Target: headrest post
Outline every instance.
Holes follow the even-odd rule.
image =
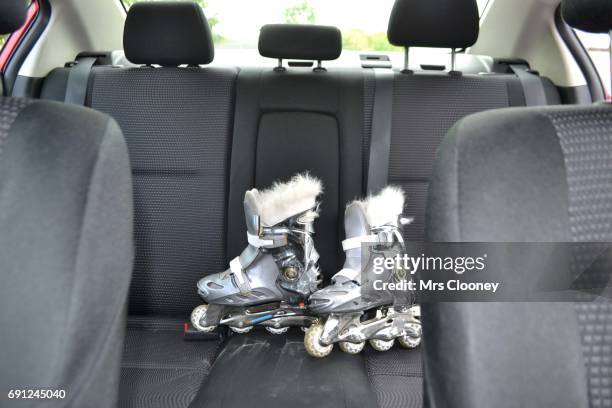
[[[456,71],[456,50],[455,48],[451,48],[451,68],[449,72],[449,75],[454,76],[460,76],[462,75],[460,71]]]
[[[283,60],[282,58],[278,58],[278,64],[274,69],[275,72],[285,72],[286,70],[283,66]]]
[[[322,62],[321,60],[317,60],[317,65],[314,69],[314,72],[325,72],[328,70],[322,66]]]
[[[400,72],[404,74],[410,74],[414,72],[412,71],[411,71],[409,66],[410,58],[409,59],[410,47],[405,46],[407,47],[404,47],[404,63],[403,70]]]

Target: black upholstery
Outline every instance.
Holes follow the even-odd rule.
[[[291,69],[280,74],[269,69],[241,70],[238,77],[237,94],[230,180],[228,230],[228,258],[236,257],[246,246],[246,229],[243,213],[244,192],[254,186],[260,188],[269,187],[275,180],[286,180],[297,172],[309,171],[323,181],[325,191],[321,198],[321,214],[315,225],[315,244],[321,256],[320,263],[324,274],[329,277],[338,271],[343,260],[340,255],[340,243],[343,232],[339,220],[346,204],[362,194],[362,139],[365,135],[362,118],[363,114],[364,82],[360,70],[348,70],[314,73],[310,70]]]
[[[133,227],[132,192],[127,148],[117,123],[105,115],[81,107],[67,106],[58,103],[2,98],[0,104],[0,261],[2,272],[0,325],[2,330],[0,353],[0,391],[5,399],[9,390],[26,388],[65,389],[67,393],[62,407],[115,407],[117,399],[120,363],[125,325],[126,302],[133,261],[132,231]]]
[[[362,356],[354,356],[341,353],[335,353],[325,359],[313,359],[305,353],[303,341],[303,333],[297,329],[283,336],[271,336],[265,332],[258,331],[248,336],[238,336],[231,339],[220,353],[212,372],[193,402],[192,406],[206,406],[210,408],[229,408],[245,406],[256,408],[280,408],[291,406],[335,408],[335,407],[356,408],[376,407],[375,395],[368,381]]]
[[[130,299],[130,313],[142,315],[187,316],[200,301],[194,285],[203,275],[222,271],[226,269],[225,246],[227,179],[229,164],[230,134],[232,128],[235,70],[208,68],[125,68],[95,67],[90,82],[89,105],[114,117],[122,128],[129,148],[134,179],[136,259]]]
[[[411,47],[465,48],[474,44],[478,38],[479,30],[479,14],[476,0],[430,0],[426,1],[408,0],[396,0],[391,15],[388,28],[388,38],[391,44],[398,46]]]
[[[564,0],[561,5],[562,15],[566,22],[573,27],[584,31],[596,33],[608,33],[612,25],[612,3],[607,0]]]
[[[603,105],[598,107],[505,110],[475,115],[460,121],[445,139],[435,165],[428,215],[428,238],[434,241],[565,242],[611,242],[612,200],[612,106]],[[441,304],[423,305],[425,372],[430,407],[448,406],[450,400],[457,407],[511,406],[604,407],[612,404],[612,365],[609,358],[612,321],[612,304],[608,298],[596,303],[504,304]],[[594,259],[592,254],[583,252],[574,254],[578,261],[590,264]]]
[[[364,194],[368,163],[375,83],[372,70],[346,69],[315,73],[310,69],[293,68],[277,73],[270,68],[241,70],[200,68],[128,68],[94,67],[89,84],[87,104],[114,116],[124,130],[131,156],[135,183],[136,267],[130,295],[130,317],[123,365],[120,407],[169,406],[268,406],[305,405],[396,408],[421,406],[421,352],[396,349],[386,355],[369,351],[359,357],[339,354],[318,362],[305,357],[299,332],[276,338],[256,330],[247,336],[233,337],[220,346],[217,341],[183,343],[179,325],[199,302],[194,285],[203,274],[221,271],[246,245],[243,204],[245,190],[264,187],[306,169],[323,180],[325,188],[315,238],[326,280],[340,269],[343,259],[340,243],[343,237],[342,216],[346,203]],[[513,75],[491,76],[403,75],[396,72],[394,81],[393,142],[391,180],[408,188],[408,215],[417,217],[417,223],[405,229],[412,239],[422,239],[426,189],[434,153],[444,133],[454,121],[475,111],[525,104],[519,82]],[[292,27],[265,27],[262,31],[263,55],[273,58],[334,59],[340,52],[341,37],[335,28],[297,27],[296,36],[286,34]],[[45,83],[43,96],[63,99],[66,69],[56,70]]]
[[[0,34],[7,34],[17,30],[24,24],[26,18],[27,8],[26,0],[4,0],[0,8]]]
[[[335,60],[340,56],[342,49],[342,35],[339,28],[328,26],[289,24],[273,24],[263,26],[261,29],[258,48],[261,55],[268,58],[285,59],[316,60]]]
[[[130,7],[126,20],[124,31],[124,51],[128,60],[135,64],[141,64],[169,66],[210,64],[214,58],[214,45],[209,25],[200,6],[193,2],[187,1],[160,1],[155,3],[139,2]]]
[[[159,318],[132,316],[128,321],[125,343],[125,349],[122,365],[119,407],[188,407],[198,392],[210,371],[221,344],[219,341],[185,341],[183,337],[183,319]]]
[[[518,78],[510,75],[484,76],[471,75],[453,76],[442,74],[406,74],[396,73],[394,82],[391,150],[389,168],[389,182],[403,187],[407,193],[405,214],[415,218],[415,222],[403,230],[406,240],[419,241],[423,239],[427,190],[434,156],[445,134],[456,121],[472,113],[511,106],[525,106]],[[559,103],[558,94],[549,93],[550,104]]]

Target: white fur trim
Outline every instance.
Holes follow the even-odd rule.
[[[257,198],[258,213],[264,226],[270,227],[275,225],[286,219],[309,210],[315,207],[317,202],[317,196],[321,194],[323,190],[321,181],[315,177],[311,176],[307,173],[295,175],[289,182],[277,182],[270,188],[262,191],[250,190]]]
[[[397,225],[398,218],[402,213],[404,208],[405,196],[404,192],[400,187],[392,186],[388,186],[375,196],[370,196],[361,202],[365,210],[367,219],[371,227],[377,227],[388,224]]]

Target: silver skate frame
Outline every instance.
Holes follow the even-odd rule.
[[[413,338],[417,338],[421,337],[420,306],[414,306],[406,309],[397,311],[394,307],[390,307],[385,311],[378,309],[375,318],[362,322],[361,319],[364,313],[336,314],[331,314],[326,320],[320,340],[321,345],[326,346],[339,342],[360,343],[369,340],[379,340],[388,341],[393,340],[399,337],[408,336]]]
[[[316,318],[306,314],[306,309],[289,305],[281,304],[278,308],[253,312],[248,309],[231,311],[230,315],[220,320],[219,324],[239,328],[245,328],[258,325],[258,326],[269,327],[280,329],[287,327],[302,327],[309,326]]]

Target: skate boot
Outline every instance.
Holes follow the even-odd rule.
[[[231,261],[229,270],[202,278],[197,285],[198,293],[206,303],[194,309],[191,316],[192,325],[199,331],[210,332],[220,325],[228,326],[233,332],[242,333],[250,330],[256,325],[264,326],[267,330],[275,334],[285,333],[291,326],[304,327],[310,325],[312,318],[306,314],[305,301],[320,285],[318,261],[319,256],[313,244],[314,222],[318,215],[317,197],[322,193],[321,181],[305,174],[296,176],[286,183],[277,183],[266,191],[251,190],[246,192],[244,203],[248,240],[249,244],[240,256]]]
[[[415,348],[420,344],[421,336],[420,309],[414,302],[413,294],[405,293],[399,298],[389,292],[365,290],[363,282],[366,276],[372,276],[373,260],[376,256],[393,257],[406,252],[399,226],[408,224],[412,221],[401,217],[404,204],[404,193],[400,188],[388,187],[379,194],[362,201],[356,201],[348,205],[345,212],[345,231],[347,239],[343,242],[346,258],[343,269],[333,277],[331,285],[314,293],[309,300],[309,311],[320,318],[307,329],[305,337],[305,348],[312,357],[323,358],[331,353],[334,343],[338,343],[343,351],[352,354],[360,353],[368,340],[375,350],[384,351],[392,347],[396,338],[405,348]]]

